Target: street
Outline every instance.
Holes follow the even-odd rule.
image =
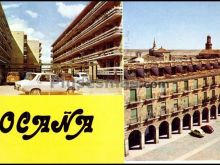
[[[190,130],[184,130],[184,131],[181,135],[175,134],[174,136],[173,134],[171,139],[161,139],[159,143],[157,144],[153,144],[145,145],[145,148],[142,150],[135,150],[129,151],[129,155],[125,158],[127,162],[132,161],[174,161],[172,160],[181,161],[186,160],[190,161],[195,160],[220,160],[220,118],[216,120],[210,120],[212,121],[208,124],[214,127],[214,132],[211,134],[205,134],[205,138],[199,138],[193,137],[188,134]],[[200,128],[197,126],[193,128]]]
[[[117,88],[115,87],[111,88],[110,85],[108,88],[102,87],[102,88],[97,85],[92,85],[89,87],[85,86],[74,93],[74,95],[98,95],[102,94],[107,95],[122,95],[122,90],[121,88]],[[21,95],[25,95],[25,93],[20,91],[15,90],[13,85],[4,85],[0,86],[0,95],[10,96]],[[44,93],[47,95],[66,95],[66,93]]]

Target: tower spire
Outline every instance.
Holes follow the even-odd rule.
[[[154,48],[156,48],[156,45],[155,38],[154,36],[153,47]]]

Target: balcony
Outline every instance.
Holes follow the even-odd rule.
[[[189,111],[189,110],[193,108],[193,105],[186,105],[183,107],[183,111],[184,113]]]
[[[211,84],[211,89],[215,89],[213,88],[218,87],[218,84],[214,82],[214,83]]]
[[[117,75],[122,76],[123,74],[123,69],[120,67],[109,67],[105,68],[98,68],[97,71],[97,75],[104,75],[111,76],[109,75],[114,76],[119,76]]]
[[[85,42],[78,46],[79,47],[74,48],[71,50],[61,55],[54,59],[55,62],[61,60],[62,60],[71,56],[72,56],[78,52],[82,51],[88,48],[89,47],[94,46],[107,40],[115,36],[122,35],[122,28],[120,27],[115,27],[111,29],[93,38],[92,39]]]
[[[202,100],[202,105],[205,106],[209,103],[210,99],[209,97],[206,98]]]
[[[147,104],[151,102],[156,100],[157,98],[156,99],[156,94],[153,94],[151,98],[145,98],[145,99],[144,103]]]
[[[134,100],[131,100],[129,97],[126,101],[126,105],[131,105],[138,104],[142,102],[143,102],[143,100],[141,96],[137,96]]]
[[[105,49],[107,50],[97,52],[90,54],[82,56],[82,57],[75,58],[71,61],[75,64],[80,63],[91,61],[92,61],[103,58],[113,56],[118,56],[122,55],[122,54],[119,47],[113,47],[115,48]]]
[[[182,107],[181,106],[177,106],[179,107],[173,108],[173,110],[172,114],[175,115],[181,112],[182,111]]]
[[[213,103],[217,101],[217,95],[213,96],[210,98],[211,103]]]
[[[105,26],[105,23],[108,22],[116,16],[122,14],[122,9],[118,7],[115,7],[104,14],[91,25],[81,32],[76,36],[74,37],[66,43],[58,50],[54,52],[54,56],[58,54],[63,52],[63,51],[68,49],[72,47],[73,44],[77,44],[78,43],[87,36],[89,35],[87,34],[93,34],[93,32],[94,32],[101,28],[101,26]]]
[[[209,88],[209,84],[207,82],[204,86],[203,84],[203,88],[202,86],[203,90],[207,90]]]
[[[136,117],[138,118],[129,119],[128,123],[126,124],[129,125],[129,129],[133,129],[131,128],[135,127],[141,123],[141,117]]]
[[[172,98],[175,98],[182,94],[183,93],[181,93],[177,91],[176,91],[172,93],[171,94]]]

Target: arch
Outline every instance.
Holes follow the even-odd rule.
[[[209,122],[209,118],[208,120],[209,116],[209,112],[208,108],[204,108],[202,112],[202,122],[204,123],[205,122]]]
[[[198,110],[194,112],[193,115],[193,126],[200,126],[200,122],[201,124],[200,119],[201,121],[200,116],[200,112]]]
[[[169,138],[169,123],[166,121],[164,121],[160,124],[159,129],[159,137],[160,139]]]
[[[140,149],[141,147],[141,132],[139,130],[135,130],[131,132],[128,139],[129,147],[129,149]]]
[[[186,130],[191,129],[191,118],[190,114],[186,114],[183,118],[183,130]]]
[[[213,104],[210,110],[210,119],[217,119],[216,106],[214,105]]]
[[[155,144],[156,142],[156,127],[153,125],[151,125],[147,127],[145,131],[145,144]]]
[[[181,130],[180,123],[180,118],[177,117],[173,119],[172,124],[172,134],[180,134],[180,128]]]

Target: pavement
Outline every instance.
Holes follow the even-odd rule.
[[[74,95],[104,95],[122,95],[122,88],[118,88],[114,86],[106,86],[102,84],[103,85],[97,84],[93,84],[90,86],[85,86],[79,89],[79,91],[75,92]],[[12,85],[4,85],[0,86],[0,95],[8,96],[25,95],[25,93],[20,91],[14,90],[14,86]],[[66,93],[43,93],[46,95],[66,95]]]
[[[144,146],[146,147],[142,150],[131,150],[129,151],[129,155],[125,158],[126,162],[139,161],[152,161],[150,162],[157,161],[197,161],[201,160],[208,161],[208,162],[220,160],[220,117],[216,120],[211,120],[209,124],[209,125],[213,126],[214,130],[215,131],[211,134],[205,134],[205,137],[201,138],[192,137],[187,133],[191,132],[188,130],[184,130],[182,134],[172,134],[172,138],[170,139],[160,139],[158,144],[149,144]],[[200,128],[197,126],[193,127],[196,128]],[[203,125],[205,124],[207,123],[203,123]]]

